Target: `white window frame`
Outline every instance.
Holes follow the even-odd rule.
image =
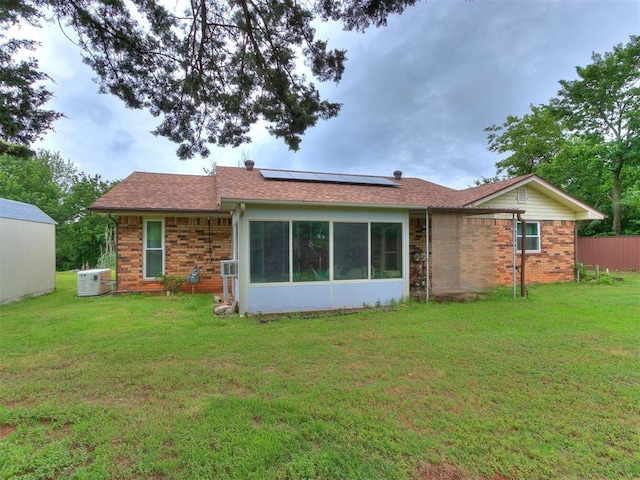
[[[164,274],[166,265],[165,259],[166,255],[165,244],[165,221],[161,218],[145,218],[143,224],[143,280],[157,280],[156,276],[147,276],[147,251],[152,250],[156,251],[159,250],[162,252],[162,269],[161,274]],[[147,243],[147,226],[149,222],[161,222],[161,248],[148,248]]]
[[[276,284],[291,283],[292,255],[292,225],[290,220],[259,220],[249,220],[249,257],[249,283],[253,285],[268,284]],[[287,258],[283,260],[282,266],[286,259],[287,271],[287,278],[258,281],[253,278],[252,263],[254,260],[253,256],[258,252],[262,263],[265,256],[265,250],[264,243],[258,248],[252,244],[252,229],[259,224],[264,224],[266,223],[273,223],[286,224],[287,231],[286,240]],[[268,272],[269,275],[277,275],[277,272]],[[264,266],[262,270],[264,276]],[[260,276],[256,274],[256,278]]]
[[[527,235],[526,237],[527,239],[532,238],[537,238],[537,242],[538,248],[536,249],[527,249],[526,252],[529,253],[541,253],[541,230],[540,221],[525,221],[526,225],[533,224],[537,224],[537,235]],[[516,245],[522,245],[522,234],[518,234],[518,225],[522,230],[522,222],[516,222]],[[522,248],[517,248],[517,252],[520,253],[522,252]]]
[[[249,272],[249,284],[253,286],[268,284],[290,284],[317,283],[339,281],[339,282],[348,281],[403,279],[406,274],[403,264],[406,233],[403,222],[378,220],[373,221],[317,219],[307,220],[306,217],[286,220],[258,219],[248,221],[250,232],[253,224],[276,222],[288,224],[289,275],[287,280],[259,281],[253,280]],[[329,247],[327,261],[328,265],[326,278],[322,277],[317,279],[295,280],[294,257],[294,226],[296,222],[328,223],[328,233],[326,239]],[[349,277],[340,276],[336,270],[335,248],[336,244],[335,233],[336,224],[354,224],[366,226],[366,264],[353,266],[352,270],[356,271],[357,276]],[[379,268],[383,270],[377,273],[374,267],[372,255],[373,245],[373,225],[396,225],[400,227],[399,234],[394,251],[388,252],[384,247],[384,239],[381,240],[382,244],[381,258]],[[398,256],[398,264],[393,276],[385,276],[385,262],[383,256],[388,253],[392,253]],[[249,240],[249,265],[251,265],[253,252],[258,249],[252,249],[250,233]]]

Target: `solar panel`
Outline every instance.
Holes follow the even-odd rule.
[[[261,173],[264,178],[269,179],[289,180],[293,180],[292,176],[288,172],[284,171],[268,170],[261,170]]]
[[[332,182],[343,183],[339,181],[339,175],[335,174],[329,174],[319,173],[315,175],[318,177],[318,181],[325,182]]]
[[[315,181],[319,181],[317,174],[313,173],[305,172],[295,172],[294,179],[298,180]],[[291,173],[293,172],[288,172]]]
[[[381,185],[398,185],[397,183],[392,181],[385,178],[375,177],[365,177],[366,181],[372,184]]]
[[[389,179],[379,177],[374,177],[340,174],[301,172],[293,171],[273,170],[259,170],[265,179],[272,180],[305,181],[311,182],[349,184],[377,186],[389,186],[396,187],[401,185]]]

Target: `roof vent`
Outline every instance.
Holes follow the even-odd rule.
[[[244,163],[246,170],[250,171],[253,170],[255,163],[253,160],[246,160]]]
[[[402,171],[398,170],[395,170],[393,174],[395,179],[400,180],[402,176]]]
[[[524,204],[528,203],[527,202],[527,188],[525,187],[521,187],[517,189],[517,203]]]

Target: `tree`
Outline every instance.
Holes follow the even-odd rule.
[[[85,263],[96,267],[101,252],[101,248],[105,246],[105,237],[113,226],[108,218],[92,213],[87,207],[109,190],[115,183],[103,181],[99,175],[91,176],[76,171],[68,192],[64,199],[65,213],[65,218],[57,227],[56,263],[58,269],[65,270],[78,268]]]
[[[43,108],[53,94],[41,83],[51,78],[38,70],[38,62],[33,57],[16,61],[15,58],[20,51],[35,49],[38,43],[31,40],[7,39],[3,32],[20,18],[29,23],[33,23],[38,14],[31,5],[14,0],[3,3],[0,9],[0,139],[7,142],[28,145],[32,143],[50,129],[54,121],[63,114]]]
[[[87,210],[88,206],[109,190],[117,182],[105,182],[98,176],[89,176],[78,171],[72,162],[63,160],[58,153],[40,151],[37,155],[19,156],[8,153],[0,154],[0,197],[16,200],[36,205],[57,222],[56,233],[56,268],[62,270],[78,268],[85,263],[95,266],[100,253],[100,247],[104,244],[105,228],[110,222],[107,218],[93,214]]]
[[[505,174],[509,177],[524,175],[536,172],[540,166],[552,162],[567,140],[558,118],[553,110],[547,105],[530,106],[530,113],[525,114],[522,118],[510,115],[502,125],[487,127],[489,145],[488,150],[499,154],[511,153],[507,158],[496,163],[498,175]]]
[[[41,155],[24,157],[7,154],[0,155],[0,197],[19,201],[35,205],[41,209],[57,222],[63,219],[61,212],[61,203],[62,193],[58,185],[54,181],[49,163],[51,155],[44,151]]]
[[[0,140],[0,155],[7,154],[14,157],[23,158],[28,158],[36,154],[28,146],[11,144],[4,141]]]
[[[496,163],[497,170],[512,176],[535,172],[564,188],[571,193],[612,215],[611,230],[619,235],[623,230],[623,207],[634,203],[625,200],[625,190],[633,188],[640,172],[640,37],[632,36],[628,45],[616,45],[610,53],[592,55],[593,63],[585,67],[576,67],[577,79],[569,81],[561,80],[559,93],[545,105],[531,106],[531,112],[520,118],[511,115],[504,124],[487,128],[490,151],[510,155]]]
[[[605,146],[606,154],[602,156],[602,167],[611,174],[611,198],[613,213],[613,232],[621,233],[622,211],[622,192],[621,175],[625,165],[640,165],[640,37],[632,36],[630,42],[624,46],[620,44],[614,47],[612,52],[602,55],[595,53],[592,56],[593,63],[585,67],[576,67],[578,79],[570,81],[560,80],[561,88],[557,96],[551,103],[558,111],[571,131],[584,138],[594,138]]]
[[[327,41],[317,39],[313,23],[317,19],[341,22],[346,29],[364,30],[371,25],[383,26],[390,14],[401,12],[417,0],[318,0],[314,3],[289,0],[192,0],[179,2],[185,6],[183,14],[164,6],[173,3],[160,0],[10,0],[0,12],[0,21],[39,21],[45,12],[77,33],[85,62],[95,70],[101,91],[117,95],[129,108],[145,108],[162,120],[153,133],[180,144],[177,153],[180,158],[189,158],[196,154],[209,155],[208,144],[237,146],[248,141],[249,128],[261,119],[267,122],[270,133],[283,139],[291,149],[297,150],[303,133],[320,120],[338,115],[340,104],[322,99],[315,85],[298,67],[302,59],[316,80],[340,82],[347,56],[344,50],[328,48]]]
[[[53,94],[39,83],[49,78],[46,74],[38,71],[38,63],[35,59],[31,58],[17,62],[13,60],[13,56],[21,49],[33,49],[36,42],[11,40],[0,44],[0,138],[5,141],[13,143],[29,145],[35,141],[51,128],[54,121],[63,114],[51,110],[47,110],[43,108]],[[0,41],[4,36],[0,35]]]

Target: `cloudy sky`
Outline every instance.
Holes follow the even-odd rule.
[[[331,48],[347,48],[349,60],[341,84],[321,84],[321,91],[329,100],[344,103],[339,117],[321,122],[305,134],[299,152],[290,152],[281,140],[270,137],[261,127],[254,130],[252,143],[237,148],[213,149],[211,157],[181,161],[175,156],[176,145],[149,133],[156,125],[156,120],[144,111],[127,110],[117,98],[98,94],[92,71],[81,63],[79,51],[55,26],[39,33],[44,45],[38,54],[41,68],[55,80],[55,97],[48,106],[66,115],[36,147],[59,152],[64,159],[71,160],[80,171],[110,180],[123,179],[133,171],[201,174],[215,162],[220,165],[238,166],[244,157],[253,159],[258,167],[348,173],[387,175],[400,168],[406,176],[419,177],[454,188],[466,188],[481,176],[493,176],[499,157],[487,151],[486,127],[503,122],[509,114],[522,116],[532,104],[545,103],[558,92],[558,80],[575,78],[575,67],[589,65],[592,52],[602,53],[640,33],[640,1],[634,0],[424,0],[401,15],[391,18],[386,28],[368,30],[365,34],[341,31],[329,26],[319,26],[319,37],[329,39]]]

